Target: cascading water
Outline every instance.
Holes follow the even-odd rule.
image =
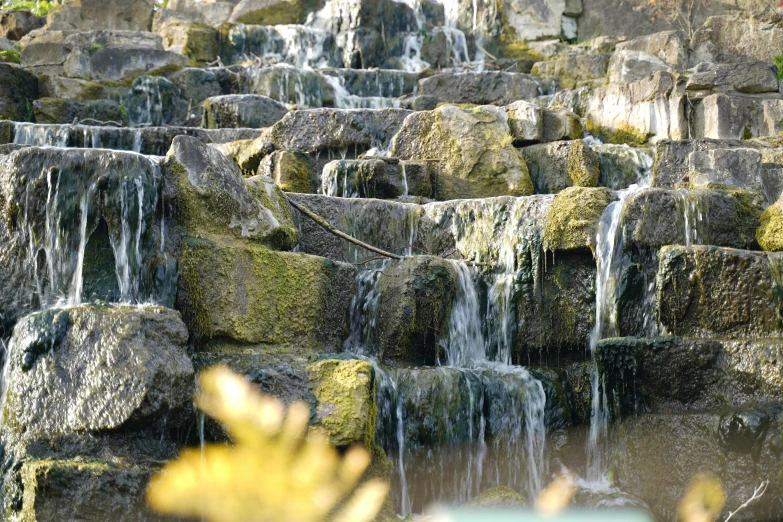
[[[618,199],[607,206],[600,220],[594,255],[596,260],[596,305],[595,324],[589,340],[592,361],[591,378],[591,413],[590,428],[587,446],[587,467],[586,480],[593,483],[605,482],[604,475],[607,466],[605,446],[608,426],[608,407],[605,383],[601,378],[595,358],[595,348],[602,338],[618,336],[618,281],[624,270],[627,259],[623,249],[622,215],[625,203],[628,197],[648,187],[650,183],[651,169],[647,168],[636,182],[626,189],[617,192]],[[650,157],[642,157],[641,165],[653,165]]]
[[[531,499],[539,492],[547,474],[545,451],[546,429],[545,419],[546,397],[543,384],[525,368],[511,365],[514,316],[515,280],[521,267],[520,255],[540,265],[542,255],[529,256],[532,251],[541,252],[540,236],[536,227],[551,198],[537,197],[460,202],[456,205],[427,205],[427,220],[436,223],[448,222],[458,250],[475,260],[483,259],[488,265],[480,270],[465,262],[453,261],[457,277],[457,290],[445,337],[441,340],[444,356],[442,367],[418,370],[397,369],[385,372],[379,382],[379,440],[395,464],[394,499],[398,512],[404,516],[419,511],[429,502],[462,503],[488,487],[502,484],[525,492]],[[377,352],[373,347],[380,296],[378,284],[385,272],[374,261],[357,278],[358,290],[351,309],[351,334],[343,347],[346,351],[372,356]],[[423,443],[422,420],[424,416],[436,424],[443,438],[433,442],[434,449]],[[439,402],[452,393],[457,397],[451,406]],[[406,254],[411,254],[415,237],[411,236]],[[484,287],[494,289],[486,294],[481,294]],[[419,409],[433,401],[424,413]]]

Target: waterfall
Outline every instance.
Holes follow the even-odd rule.
[[[465,263],[455,262],[453,263],[458,275],[457,294],[453,305],[448,327],[448,335],[444,346],[447,356],[446,365],[456,367],[467,367],[479,362],[486,361],[486,349],[480,314],[480,305],[470,268]]]
[[[594,255],[596,260],[596,305],[595,322],[589,341],[592,362],[591,373],[591,415],[589,435],[587,445],[587,480],[591,482],[601,482],[606,468],[604,445],[608,428],[608,407],[605,383],[599,374],[597,363],[595,359],[595,349],[598,343],[602,339],[619,335],[618,324],[618,282],[625,269],[626,258],[623,246],[622,218],[625,202],[628,197],[648,187],[650,183],[651,168],[647,168],[637,183],[617,192],[618,200],[609,204],[600,219]],[[653,163],[646,157],[642,157],[641,165],[650,165]]]
[[[22,145],[62,147],[67,147],[69,138],[69,126],[65,125],[52,125],[14,122],[14,143]]]

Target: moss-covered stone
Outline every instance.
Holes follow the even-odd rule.
[[[119,465],[115,463],[96,461],[60,460],[31,460],[23,463],[20,472],[24,491],[21,510],[15,520],[22,522],[35,522],[71,520],[108,520],[126,522],[142,519],[151,521],[164,520],[162,516],[155,514],[147,505],[144,497],[148,481],[154,470],[146,466],[134,465]]]
[[[525,507],[529,504],[527,498],[511,488],[504,486],[496,486],[487,489],[463,505],[466,508],[518,508]]]
[[[173,203],[176,222],[179,228],[191,236],[221,236],[227,234],[256,241],[276,248],[291,249],[298,241],[298,230],[294,225],[285,196],[271,179],[260,175],[244,181],[237,166],[219,152],[188,136],[176,136],[164,163],[164,174],[174,193]]]
[[[234,10],[230,21],[236,23],[260,25],[300,24],[305,22],[308,14],[319,7],[323,2],[319,0],[269,0],[265,1],[253,0],[244,0],[238,4]]]
[[[10,144],[13,143],[13,123],[8,120],[0,120],[0,145]]]
[[[756,240],[763,250],[776,252],[783,250],[783,211],[780,205],[776,203],[769,207],[761,214],[758,228],[756,231]]]
[[[192,333],[205,339],[226,337],[242,343],[285,345],[306,351],[311,350],[336,351],[347,333],[348,310],[353,293],[355,269],[349,265],[310,255],[272,251],[256,243],[223,238],[213,240],[185,237],[181,244],[179,262],[179,290],[176,305]]]
[[[307,368],[309,378],[314,388],[313,392],[318,402],[316,413],[317,422],[327,435],[331,444],[340,447],[356,444],[362,444],[368,448],[374,447],[376,422],[375,391],[372,363],[364,360],[339,360],[329,359],[314,363]]]
[[[595,239],[601,215],[613,198],[611,192],[604,188],[592,188],[570,187],[556,195],[545,219],[543,236],[545,249],[552,251],[595,247]]]
[[[216,29],[200,22],[196,22],[189,25],[187,31],[187,39],[182,51],[184,55],[188,57],[192,65],[197,66],[203,66],[216,60],[218,55],[218,33]]]
[[[444,105],[432,111],[422,111],[409,115],[393,141],[392,150],[394,155],[403,159],[417,159],[438,160],[442,173],[466,180],[476,185],[476,192],[483,196],[510,195],[529,195],[533,193],[533,186],[527,167],[518,150],[514,148],[505,111],[494,106],[480,106],[469,109],[461,109],[452,105]]]
[[[284,192],[307,193],[315,193],[318,187],[313,162],[310,156],[298,151],[276,151],[264,158],[259,168],[259,172],[271,177]]]
[[[377,335],[380,357],[386,361],[399,360],[413,363],[433,365],[438,362],[441,336],[445,334],[450,313],[457,287],[457,271],[451,263],[440,258],[428,256],[407,257],[386,269],[379,283],[380,298]]]
[[[570,186],[589,187],[597,187],[600,172],[598,156],[593,149],[582,140],[570,140],[529,146],[520,150],[528,167],[537,193],[557,193]]]
[[[783,261],[781,255],[706,246],[666,246],[660,250],[656,285],[658,322],[667,333],[692,337],[737,339],[741,338],[778,337],[783,333],[783,322],[781,311],[783,307]]]
[[[632,147],[642,147],[648,142],[648,135],[627,123],[620,124],[616,129],[611,129],[600,125],[587,117],[585,126],[586,132],[610,144],[626,144]]]

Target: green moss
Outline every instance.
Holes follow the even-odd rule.
[[[8,120],[0,120],[0,145],[8,144],[13,142],[12,129],[13,131],[13,124]]]
[[[593,187],[597,186],[600,173],[599,159],[597,155],[583,140],[571,140],[567,161],[567,169],[568,175],[575,186],[588,187]]]
[[[189,57],[192,66],[202,66],[208,63],[213,62],[217,59],[219,44],[217,30],[203,23],[197,22],[189,25],[187,35],[186,43],[183,49],[183,54]]]
[[[527,505],[527,498],[511,488],[504,486],[496,486],[489,488],[469,501],[463,506],[474,508],[519,508]]]
[[[595,237],[601,215],[612,199],[611,192],[604,188],[594,188],[570,187],[557,194],[554,199],[545,219],[543,237],[545,249],[552,251],[561,250],[570,250],[588,247],[592,249],[595,247]]]
[[[373,369],[370,362],[363,360],[347,360],[327,359],[315,363],[307,367],[308,377],[314,387],[313,392],[318,402],[316,416],[318,423],[328,436],[331,444],[342,447],[357,443],[362,444],[368,448],[373,448],[375,441],[375,397],[373,379]]]
[[[323,330],[336,314],[346,312],[329,308],[332,294],[341,286],[350,284],[354,271],[324,258],[304,254],[273,251],[254,243],[224,238],[212,240],[187,237],[182,242],[179,260],[180,279],[177,306],[190,330],[202,338],[230,338],[242,343],[257,343],[292,346],[307,350],[323,345],[323,339],[333,335],[341,337],[343,332],[332,332]]]
[[[0,51],[0,60],[4,62],[9,63],[20,64],[20,52],[14,49],[9,50]]]
[[[633,147],[642,147],[647,143],[648,136],[637,129],[627,124],[622,124],[615,129],[611,129],[600,125],[588,118],[585,127],[587,133],[597,137],[603,141],[612,144],[626,144]]]
[[[274,162],[275,160],[274,171],[275,181],[282,190],[287,192],[304,193],[315,193],[316,189],[316,177],[310,156],[300,151],[281,151],[275,153]]]
[[[756,239],[761,248],[767,251],[783,251],[783,211],[778,204],[773,204],[762,213],[760,219],[760,225],[756,232]]]

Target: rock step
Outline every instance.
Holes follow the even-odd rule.
[[[155,156],[164,156],[169,149],[174,138],[178,136],[192,136],[205,143],[222,143],[245,139],[254,139],[260,135],[261,131],[257,129],[204,129],[192,127],[141,127],[137,128],[102,126],[34,124],[4,121],[0,120],[0,145],[13,143],[17,145],[107,149],[123,151],[132,151]]]
[[[708,339],[668,336],[648,338],[627,337],[601,340],[596,347],[596,357],[603,373],[607,376],[608,388],[617,398],[622,411],[629,414],[641,404],[657,412],[676,411],[683,409],[698,410],[729,405],[738,407],[746,404],[780,402],[783,391],[779,363],[783,341],[778,338],[752,339]]]

